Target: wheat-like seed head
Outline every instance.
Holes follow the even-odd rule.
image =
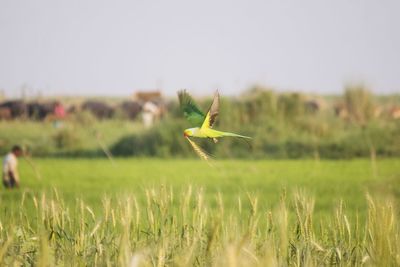
[[[209,159],[212,158],[203,150],[193,141],[190,138],[186,137],[186,139],[187,139],[198,156],[209,163]]]

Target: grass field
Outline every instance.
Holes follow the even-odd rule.
[[[21,160],[22,189],[18,192],[10,192],[9,197],[17,197],[25,190],[36,193],[51,191],[54,187],[62,194],[67,201],[74,201],[76,197],[84,198],[88,203],[96,207],[101,199],[105,195],[112,197],[124,194],[137,194],[140,200],[143,196],[143,188],[158,187],[162,184],[178,190],[186,189],[189,185],[196,187],[203,187],[206,193],[211,196],[219,192],[229,199],[235,198],[239,195],[248,192],[257,194],[260,198],[263,205],[270,206],[276,204],[283,189],[290,192],[296,189],[304,190],[318,199],[316,209],[322,211],[331,209],[341,199],[349,202],[347,207],[354,211],[358,208],[365,207],[365,192],[378,193],[383,190],[390,190],[390,185],[400,179],[400,160],[396,159],[379,160],[375,174],[369,160],[337,161],[292,160],[262,161],[215,161],[212,167],[199,160],[147,159],[118,159],[114,164],[106,159],[41,159],[34,162],[43,180],[38,180],[30,165]]]
[[[0,121],[0,151],[7,153],[11,146],[15,144],[19,144],[24,146],[36,156],[62,155],[63,153],[92,155],[97,154],[103,155],[101,150],[100,143],[108,147],[112,145],[115,141],[124,136],[133,132],[138,132],[144,128],[140,123],[126,120],[112,120],[98,121],[89,116],[91,114],[81,113],[79,118],[72,118],[68,121],[64,122],[62,128],[55,128],[52,122],[18,121]]]
[[[392,266],[400,264],[399,230],[397,221],[398,213],[396,207],[400,198],[400,161],[396,159],[379,160],[374,167],[369,160],[337,161],[290,160],[270,161],[215,161],[211,167],[199,160],[123,159],[117,159],[114,164],[106,159],[42,159],[34,161],[41,177],[40,181],[28,164],[21,159],[22,187],[15,191],[0,190],[0,264],[7,265],[67,266],[71,265],[108,266],[191,266],[195,265],[232,266],[314,266],[329,265],[352,266],[356,265],[379,266]]]

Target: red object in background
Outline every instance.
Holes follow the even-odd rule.
[[[64,108],[61,104],[57,104],[54,109],[54,114],[57,118],[61,119],[65,117],[66,113]]]

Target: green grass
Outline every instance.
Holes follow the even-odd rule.
[[[102,155],[100,143],[110,147],[115,141],[128,134],[142,130],[143,126],[139,123],[126,120],[112,120],[96,121],[90,114],[82,113],[77,116],[65,121],[62,128],[55,128],[52,122],[20,121],[0,121],[0,151],[6,153],[13,145],[18,144],[25,146],[35,155],[45,156],[58,155],[65,153],[76,154],[92,154],[96,153]],[[62,134],[67,143],[62,147],[57,147],[56,136]]]
[[[259,195],[262,206],[270,207],[276,204],[282,191],[304,190],[308,194],[315,196],[318,200],[316,206],[316,213],[330,211],[342,198],[347,204],[347,208],[353,212],[359,210],[361,214],[365,208],[365,196],[366,192],[384,194],[391,190],[395,193],[396,180],[400,180],[400,162],[397,158],[378,161],[377,166],[377,174],[374,175],[370,160],[334,161],[294,160],[249,161],[227,160],[213,162],[213,168],[199,160],[127,159],[117,159],[114,164],[106,159],[41,159],[34,162],[42,178],[38,180],[31,167],[21,159],[22,188],[16,192],[2,192],[2,198],[20,198],[21,192],[26,191],[38,194],[43,191],[49,191],[55,188],[61,193],[67,202],[73,202],[77,197],[82,198],[95,208],[100,205],[101,198],[105,195],[114,197],[123,194],[137,194],[140,200],[144,198],[143,193],[144,188],[157,187],[161,184],[171,186],[175,189],[181,190],[189,185],[204,188],[206,195],[210,195],[211,202],[215,193],[222,193],[229,207],[233,199],[248,192]]]
[[[400,264],[399,232],[396,207],[399,199],[400,161],[396,159],[378,160],[374,172],[369,160],[337,161],[290,160],[274,161],[243,161],[233,160],[215,161],[212,167],[199,160],[123,159],[117,159],[114,164],[105,159],[36,159],[35,164],[42,177],[39,181],[29,165],[21,159],[22,187],[18,190],[12,191],[0,190],[0,264],[50,266],[57,265],[126,266],[132,261],[138,260],[142,266],[205,266],[316,266],[336,264],[342,266],[366,265],[379,266],[392,266]]]

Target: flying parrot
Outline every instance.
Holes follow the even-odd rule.
[[[224,137],[235,137],[247,139],[251,139],[251,137],[246,136],[228,132],[219,131],[212,128],[214,124],[219,113],[219,99],[220,99],[218,91],[215,92],[214,98],[210,108],[206,115],[200,110],[194,101],[192,97],[188,94],[186,90],[178,91],[178,96],[181,109],[183,113],[186,118],[194,127],[185,129],[183,135],[189,142],[193,148],[196,153],[203,159],[208,160],[209,156],[193,141],[189,137],[208,138],[212,139],[215,143],[218,141],[217,138]]]

